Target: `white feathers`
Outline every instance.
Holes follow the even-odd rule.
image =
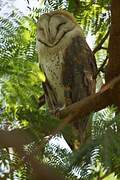
[[[57,98],[58,103],[63,105],[65,103],[64,94],[64,89],[62,81],[62,69],[64,65],[64,59],[63,59],[65,52],[66,48],[71,44],[73,39],[77,36],[84,36],[82,31],[78,24],[73,21],[72,20],[72,19],[65,15],[60,14],[55,14],[51,16],[50,14],[44,14],[46,15],[42,15],[38,22],[37,33],[36,43],[36,47],[38,52],[39,62],[42,69],[46,76],[51,87],[54,91],[55,94]]]

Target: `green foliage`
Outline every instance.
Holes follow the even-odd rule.
[[[46,158],[48,164],[49,164],[57,168],[61,168],[59,169],[66,177],[66,179],[78,179],[95,180],[99,178],[100,179],[107,179],[107,177],[113,179],[119,179],[120,177],[120,155],[119,151],[120,141],[120,131],[119,133],[120,125],[120,113],[117,113],[116,108],[112,107],[109,107],[99,112],[94,114],[93,118],[92,133],[92,138],[88,139],[87,143],[84,145],[80,147],[80,149],[74,152],[63,150],[65,149],[60,149],[59,146],[53,145],[47,148],[47,152],[44,154]]]
[[[115,173],[119,179],[120,175],[119,171],[120,167],[119,165],[120,157],[119,151],[120,137],[119,129],[120,123],[120,114],[114,112],[116,112],[116,111],[114,107],[108,108],[100,112],[95,114],[93,118],[92,135],[92,139],[89,139],[87,143],[80,148],[73,156],[73,158],[71,168],[73,168],[77,169],[81,179],[85,179],[86,178],[92,180],[92,179],[96,179],[99,177],[101,180],[104,176],[106,177],[111,174]]]
[[[0,58],[1,66],[0,70],[1,82],[2,89],[1,87],[1,96],[5,101],[6,105],[10,106],[31,106],[34,104],[35,107],[35,100],[37,101],[38,96],[40,95],[41,73],[38,66],[37,57],[35,50],[35,32],[36,28],[35,23],[32,19],[28,17],[24,17],[16,19],[13,19],[11,16],[10,19],[6,19],[1,17],[0,22],[0,33],[2,37],[1,40],[0,44],[2,48],[1,47]]]
[[[30,128],[31,133],[36,139],[36,141],[39,140],[37,143],[47,134],[49,135],[55,125],[51,124],[51,128],[47,128],[50,120],[49,114],[45,113],[44,107],[40,112],[38,109],[38,99],[41,94],[43,94],[41,86],[42,81],[44,81],[44,77],[42,72],[40,71],[38,63],[37,56],[35,48],[36,44],[35,42],[36,24],[35,20],[30,17],[26,16],[21,17],[19,14],[13,14],[8,18],[0,17],[0,65],[1,63],[0,72],[0,104],[1,108],[0,123],[1,128],[9,130],[16,128]],[[14,171],[8,171],[8,177],[17,177],[20,179],[26,179],[26,168],[22,161],[22,165],[18,165],[21,160],[17,159],[15,164],[13,169],[14,150],[13,149],[13,154],[12,163],[10,157],[8,156],[4,158],[5,152],[1,151],[2,159],[1,163],[5,166],[10,166]],[[3,167],[3,175],[5,173]],[[9,155],[9,150],[6,154]],[[46,132],[43,130],[46,129]],[[7,161],[7,164],[4,163]]]
[[[45,137],[48,136],[59,126],[60,122],[58,119],[54,119],[48,112],[47,107],[45,106],[38,110],[38,97],[43,94],[42,86],[41,85],[44,80],[44,75],[39,69],[37,56],[35,48],[36,21],[38,14],[52,10],[59,9],[66,9],[74,14],[78,22],[84,30],[86,35],[90,32],[95,38],[95,44],[97,46],[108,30],[110,25],[110,0],[86,0],[78,1],[69,0],[47,1],[44,1],[44,7],[40,9],[33,9],[28,16],[21,16],[21,14],[13,12],[8,18],[0,17],[0,97],[0,128],[9,130],[17,128],[28,128],[36,141],[25,147],[27,153],[35,153],[38,159],[46,164],[54,167],[68,180],[76,179],[93,180],[108,178],[120,178],[120,155],[119,151],[120,143],[120,115],[114,107],[110,107],[94,114],[91,119],[92,123],[91,137],[85,145],[81,146],[81,148],[75,152],[70,151],[60,147],[60,145],[47,143],[44,148]],[[6,148],[0,150],[0,167],[4,166],[2,173],[7,178],[13,179],[16,177],[19,179],[27,179],[30,174],[30,167],[27,167],[15,152],[15,148]],[[100,67],[107,54],[107,49],[98,51],[96,56],[98,67]],[[62,132],[67,139],[67,140],[71,141],[74,137],[69,124]],[[98,86],[100,86],[102,81],[104,81],[104,72],[103,70]],[[39,152],[35,149],[42,144],[42,152]],[[108,44],[108,38],[102,46],[107,48]],[[8,173],[5,173],[5,168],[8,168]]]

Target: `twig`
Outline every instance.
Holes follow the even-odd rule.
[[[96,78],[100,72],[101,71],[103,71],[103,67],[104,67],[108,59],[108,57],[107,55],[104,61],[100,67],[97,71],[95,75],[95,80]]]
[[[101,49],[105,50],[109,50],[108,49],[107,47],[101,47]]]
[[[45,103],[45,95],[43,93],[43,95],[39,97],[38,108],[42,107]]]
[[[107,38],[108,38],[110,31],[109,29],[108,31],[100,42],[97,46],[98,47],[95,47],[94,51],[93,49],[93,54],[94,54],[102,48],[104,48],[102,46]]]
[[[113,167],[111,172],[109,169],[101,178],[100,176],[100,180],[102,180],[114,172],[116,172],[114,171],[118,169],[119,171],[120,167],[120,166],[115,166],[117,167]]]

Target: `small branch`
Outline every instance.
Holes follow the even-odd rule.
[[[105,50],[109,50],[108,49],[107,47],[101,47],[101,49]]]
[[[109,29],[108,32],[106,34],[97,46],[98,47],[95,47],[94,51],[93,49],[93,54],[96,54],[96,52],[103,48],[102,46],[107,38],[108,38],[110,31]]]
[[[96,79],[98,75],[102,70],[103,72],[103,69],[108,59],[108,57],[107,55],[104,61],[100,67],[97,71],[95,76],[95,80]]]
[[[115,172],[115,171],[120,169],[120,166],[115,166],[117,167],[113,167],[111,172],[110,170],[105,173],[101,178],[100,176],[100,180],[102,180],[111,174]]]
[[[42,107],[45,103],[45,94],[43,94],[43,95],[39,97],[38,108]]]

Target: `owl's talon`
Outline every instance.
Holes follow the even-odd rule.
[[[55,117],[60,118],[61,113],[60,110],[57,110],[55,113]]]
[[[61,108],[57,108],[51,112],[52,115],[58,118],[62,117],[61,116],[61,111],[66,107],[64,106]]]
[[[71,98],[67,98],[65,99],[66,103],[66,106],[68,106],[72,104],[72,102]]]
[[[50,113],[54,116],[58,118],[60,117],[60,111],[61,110],[57,109],[50,112]]]

